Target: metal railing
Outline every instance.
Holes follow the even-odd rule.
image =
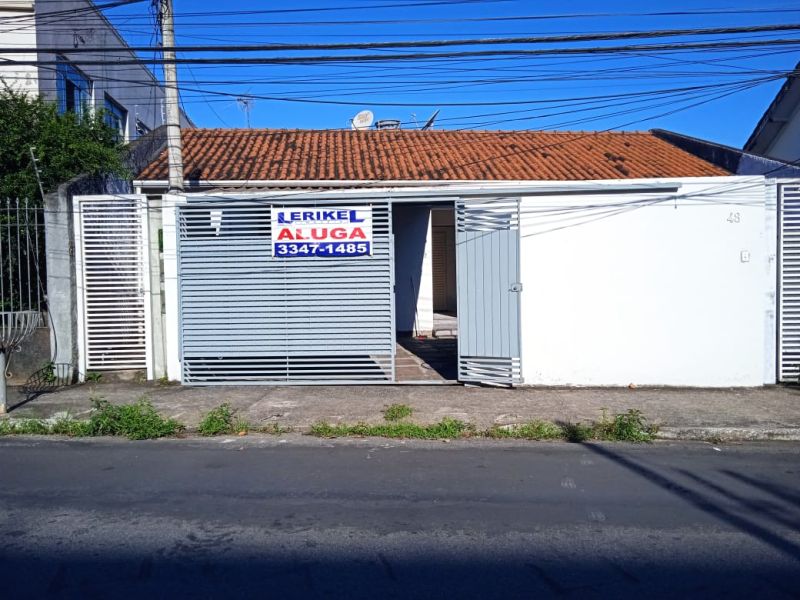
[[[44,208],[24,200],[8,199],[0,202],[0,311],[6,312],[29,311],[43,312],[45,303],[46,275]]]

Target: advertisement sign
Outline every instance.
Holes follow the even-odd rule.
[[[337,206],[328,208],[310,207],[271,208],[272,244],[273,256],[277,258],[310,257],[343,257],[368,256],[372,254],[372,212],[371,207],[358,206],[354,207]]]

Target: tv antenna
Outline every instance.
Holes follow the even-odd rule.
[[[351,121],[351,128],[354,130],[366,130],[373,124],[374,116],[372,112],[368,110],[364,110],[355,115]]]
[[[237,104],[241,110],[245,113],[246,117],[247,129],[251,128],[250,114],[255,101],[252,97],[242,96],[236,98]]]
[[[437,109],[426,122],[421,129],[426,130],[432,128],[434,122],[438,115],[441,109]]]

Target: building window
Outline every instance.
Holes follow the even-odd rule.
[[[91,102],[92,85],[91,80],[71,64],[64,59],[60,59],[57,69],[57,92],[58,108],[60,113],[71,112],[80,115],[83,111]]]
[[[119,140],[124,141],[126,137],[127,121],[127,111],[110,96],[105,93],[104,115],[104,119],[107,125],[118,132]]]

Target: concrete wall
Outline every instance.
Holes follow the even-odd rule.
[[[393,225],[395,252],[395,313],[396,331],[404,333],[412,332],[429,335],[433,328],[433,314],[431,214],[431,206],[411,204],[407,205],[394,205],[393,210]]]
[[[6,365],[9,376],[8,382],[12,385],[20,385],[25,383],[32,374],[41,369],[51,360],[50,345],[50,329],[45,325],[35,329],[33,335],[22,343],[16,350],[8,355]],[[14,404],[13,399],[10,404]]]
[[[131,192],[127,182],[111,178],[79,177],[69,182],[61,185],[57,191],[46,196],[45,205],[47,281],[47,301],[51,328],[50,347],[54,355],[53,362],[78,366],[78,307],[74,236],[75,218],[73,197],[79,195],[106,194],[122,194]]]
[[[774,382],[774,241],[765,232],[775,217],[774,204],[767,208],[763,178],[719,178],[683,181],[679,194],[653,193],[524,197],[522,204],[521,252],[522,306],[522,361],[525,384],[544,385],[616,385],[755,386]]]

